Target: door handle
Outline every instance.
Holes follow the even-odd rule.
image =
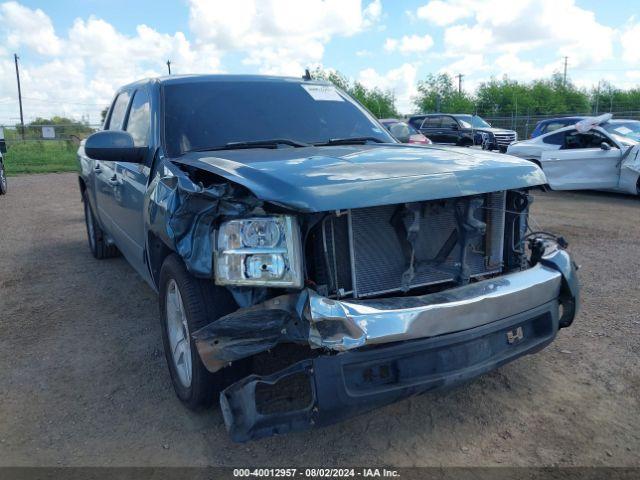
[[[94,172],[97,173],[101,173],[102,171],[100,164],[96,164],[96,166],[94,168]]]
[[[115,175],[109,179],[108,182],[111,186],[115,187],[120,185],[120,183],[116,175]]]

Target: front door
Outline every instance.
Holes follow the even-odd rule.
[[[132,266],[145,278],[148,276],[144,253],[145,249],[144,200],[149,178],[152,152],[149,148],[148,157],[144,163],[115,162],[115,181],[113,187],[115,209],[113,218],[114,232],[119,248]],[[131,134],[136,147],[148,147],[150,131],[150,101],[147,89],[143,87],[135,91],[129,112],[124,122],[123,129]]]
[[[97,159],[93,159],[93,172],[95,181],[96,211],[102,226],[116,242],[118,244],[114,227],[114,218],[116,214],[116,205],[115,192],[114,188],[117,184],[117,178],[115,172],[116,167],[115,162]],[[115,100],[108,120],[105,126],[106,130],[121,130],[126,116],[130,101],[130,93],[125,91],[118,94]]]
[[[558,190],[583,189],[612,189],[618,186],[620,173],[621,151],[610,139],[596,130],[583,133],[573,131],[567,132],[562,150],[544,151],[541,157],[541,164],[551,188]],[[603,143],[609,146],[609,150],[601,147]]]

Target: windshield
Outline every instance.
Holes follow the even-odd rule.
[[[465,128],[489,128],[492,126],[480,117],[472,115],[457,115],[456,118],[462,125]]]
[[[640,121],[630,120],[628,121],[607,122],[599,126],[604,129],[604,130],[613,135],[636,142],[640,142]]]
[[[168,155],[175,156],[193,150],[205,150],[209,148],[220,148],[232,142],[252,142],[282,139],[293,142],[310,144],[355,137],[372,139],[376,141],[396,143],[394,139],[378,124],[372,116],[345,94],[332,86],[286,81],[252,81],[223,80],[167,84],[163,86],[164,109],[164,137]]]
[[[389,131],[398,139],[406,137],[407,138],[410,136],[419,133],[413,127],[404,122],[395,122],[397,123],[387,124]]]

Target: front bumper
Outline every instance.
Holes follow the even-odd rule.
[[[411,395],[459,383],[491,370],[522,355],[537,351],[553,340],[558,329],[571,325],[577,309],[579,292],[575,265],[565,251],[557,250],[529,269],[437,293],[420,296],[361,300],[335,300],[322,297],[311,290],[277,297],[255,306],[241,309],[208,325],[194,334],[200,357],[209,370],[216,371],[230,362],[268,350],[280,343],[291,342],[305,344],[334,353],[303,361],[270,376],[250,376],[228,387],[221,395],[220,400],[226,424],[234,440],[240,441],[328,424]],[[305,376],[310,400],[305,408],[269,414],[262,413],[256,403],[256,388],[277,384],[294,375]]]
[[[385,346],[304,360],[270,376],[251,375],[235,383],[221,393],[220,401],[225,423],[232,439],[239,442],[295,431],[307,430],[315,426],[325,426],[394,402],[403,398],[446,387],[451,387],[490,371],[521,356],[538,351],[553,340],[558,329],[558,304],[556,299],[527,312],[521,313],[502,320],[461,332]],[[306,378],[309,402],[306,406],[293,410],[266,414],[256,402],[256,390],[265,386],[277,390],[279,383],[297,375]]]

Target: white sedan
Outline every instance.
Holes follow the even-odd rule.
[[[608,120],[599,122],[592,118],[590,124],[588,119],[572,126],[562,128],[532,139],[514,143],[508,147],[507,153],[537,163],[546,174],[549,186],[555,190],[594,189],[616,191],[640,195],[640,121],[632,120]]]

